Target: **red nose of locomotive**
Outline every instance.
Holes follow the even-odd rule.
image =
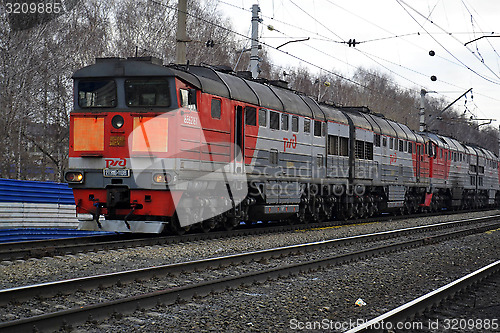
[[[155,114],[138,114],[127,112],[102,113],[75,115],[71,115],[71,124],[70,171],[66,174],[66,178],[73,188],[77,207],[77,213],[83,218],[95,220],[98,215],[104,215],[109,219],[137,218],[141,216],[172,216],[174,207],[171,195],[163,191],[174,178],[173,173],[164,162],[161,169],[150,168],[152,158],[165,158],[168,153],[168,118]]]
[[[157,73],[163,77],[140,78],[128,77],[127,73],[133,73],[128,66],[153,66],[149,64],[125,62],[121,71],[113,70],[108,73],[110,66],[103,61],[75,73],[75,107],[70,118],[70,135],[69,170],[66,174],[66,179],[73,189],[78,215],[81,221],[88,221],[87,226],[80,224],[81,229],[104,229],[121,230],[115,227],[106,228],[106,224],[118,219],[127,232],[134,226],[126,221],[146,219],[163,219],[172,215],[175,209],[172,194],[168,189],[169,183],[175,178],[168,162],[162,164],[162,170],[151,168],[152,161],[157,158],[166,158],[169,151],[169,119],[173,110],[177,108],[177,103],[172,101],[168,73]],[[105,216],[106,220],[98,220],[101,215]]]

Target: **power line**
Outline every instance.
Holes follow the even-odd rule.
[[[324,68],[308,60],[299,57],[279,49],[263,42],[260,43],[265,46],[292,57],[304,63],[337,77],[342,80],[349,82],[364,89],[377,93],[385,97],[387,97],[399,103],[399,101],[392,96],[389,96],[382,92],[368,86],[327,69]],[[239,33],[225,27],[221,25],[195,15],[188,12],[186,12],[186,15],[192,17],[205,23],[213,25],[219,28],[232,33],[239,36],[249,39],[250,38]],[[168,5],[155,0],[149,0],[149,1],[158,5],[164,6],[171,9],[178,10],[175,6]]]
[[[284,51],[280,50],[275,47],[263,42],[260,43],[265,46],[280,52],[311,66],[339,78],[340,79],[351,83],[355,85],[389,98],[399,103],[393,96],[389,96],[382,92],[367,86],[361,83],[334,72],[326,69],[308,60],[299,57]],[[188,15],[206,23],[211,24],[231,33],[248,40],[248,37],[225,27],[192,14],[188,13]],[[350,66],[357,67],[322,51],[307,45],[318,52],[325,54],[333,58]],[[272,18],[272,20],[306,31],[308,30]],[[250,11],[248,10],[225,2],[221,0],[218,1],[221,3],[226,4],[244,11]],[[396,75],[401,77],[415,84],[416,83],[393,71],[383,66],[385,68]],[[177,7],[170,6],[157,2],[159,1],[149,0],[155,3],[174,9]],[[414,70],[398,65],[399,66],[420,74],[421,75],[425,75]],[[497,100],[489,96],[478,94],[494,100]],[[378,57],[377,57],[387,62],[391,61]],[[381,65],[376,60],[370,59],[373,61]],[[371,73],[367,73],[377,77],[380,77]],[[341,37],[335,34],[339,39],[341,39]],[[410,91],[414,89],[405,88]],[[317,22],[321,25],[324,26],[321,22]],[[321,36],[320,34],[314,33],[316,35]],[[314,17],[311,18],[317,21]],[[326,26],[325,28],[330,31]],[[462,88],[457,86],[456,86],[458,88]],[[369,56],[365,55],[369,58]]]
[[[439,45],[451,56],[461,64],[467,69],[475,74],[491,83],[495,84],[500,85],[500,82],[493,81],[493,80],[479,73],[467,65],[456,56],[450,51],[431,34],[429,32],[429,36]],[[411,14],[405,6],[406,6],[419,15],[446,33],[446,30],[442,28],[433,21],[430,20],[421,13],[409,5],[403,0],[395,0],[407,13],[424,31],[428,32],[418,20]],[[481,62],[491,73],[499,79],[500,77],[493,71],[483,62]],[[451,37],[458,41],[460,44],[464,44],[458,40],[455,36],[451,35]],[[477,55],[468,48],[467,49],[477,58]],[[480,59],[477,60],[481,61]]]

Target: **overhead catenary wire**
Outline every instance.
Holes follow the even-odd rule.
[[[379,94],[394,100],[394,96],[390,96],[381,91],[375,89],[355,80],[327,69],[321,66],[303,58],[297,56],[288,52],[281,50],[277,50],[277,48],[264,42],[260,42],[265,46],[269,48],[277,51],[287,55],[303,63],[339,78],[340,79],[351,83],[362,88]],[[199,17],[195,15],[188,14],[196,19],[216,26],[240,37],[243,39],[248,39],[248,37],[237,32],[226,28],[214,22],[207,21],[206,19]],[[235,6],[226,2],[219,0],[219,2],[230,5],[245,11],[250,11],[242,7]],[[159,1],[150,0],[156,3],[175,9],[175,6],[171,6],[164,4],[157,2]],[[481,95],[491,99],[495,99],[490,96],[484,95],[478,93],[476,94]],[[392,71],[390,71],[398,76],[405,77],[401,75]],[[335,58],[333,59],[346,63],[341,59]],[[293,26],[285,22],[281,22],[289,26]],[[275,21],[280,22],[274,18],[270,18]],[[322,36],[320,34],[314,33],[318,36]],[[455,87],[462,89],[462,88],[455,85]],[[381,58],[384,61],[388,61],[388,60]],[[409,90],[413,90],[415,89],[406,88]],[[307,29],[302,29],[303,31],[307,31]],[[416,83],[410,80],[409,79],[409,82]],[[342,39],[339,35],[337,38]],[[408,70],[412,70],[413,69],[405,68]],[[404,68],[404,66],[398,66]],[[350,67],[351,65],[347,63]],[[420,73],[421,75],[425,74]],[[374,62],[378,63],[377,61]]]
[[[495,81],[492,79],[481,74],[466,64],[450,51],[440,42],[431,34],[429,32],[429,36],[439,45],[451,56],[461,64],[467,69],[476,75],[491,83],[495,84],[500,85],[500,81]],[[441,27],[433,21],[428,19],[427,17],[409,5],[403,0],[395,0],[420,27],[428,33],[428,32],[420,22],[409,12],[408,8],[409,8],[427,21],[428,21],[441,30],[445,32],[447,31]],[[500,80],[500,76],[496,73],[483,62],[482,62],[474,52],[467,48],[494,76]],[[461,44],[464,44],[454,36],[449,34],[454,39]]]
[[[292,57],[302,62],[332,75],[340,79],[351,83],[362,88],[379,94],[383,96],[393,100],[399,103],[399,101],[393,96],[377,90],[373,88],[339,74],[334,72],[303,58],[301,58],[288,52],[278,49],[273,46],[263,42],[259,42],[263,45],[277,51]],[[187,12],[186,15],[192,17],[205,23],[213,25],[221,29],[232,33],[241,37],[249,39],[249,37],[237,32],[227,28],[219,24],[215,23],[203,18]],[[149,0],[149,1],[158,5],[164,6],[171,9],[177,10],[176,6],[168,5],[156,0]]]
[[[377,61],[373,59],[374,57],[391,64],[412,72],[417,73],[427,78],[427,75],[405,66],[393,62],[384,58],[371,54],[364,50],[356,49],[357,52],[360,52],[372,61],[378,64],[395,75],[404,79],[418,86],[424,86],[407,78],[401,74],[393,71],[382,65]],[[397,35],[382,27],[334,3],[330,0],[325,0],[330,4],[339,8],[369,23],[390,34],[395,35],[388,38],[395,38],[395,36],[400,38],[412,35],[411,34],[401,35]],[[305,32],[313,34],[322,38],[326,38],[329,42],[348,44],[345,40],[338,41],[327,37],[299,26],[278,20],[273,17],[272,20],[293,28],[299,29]],[[415,35],[420,35],[443,34],[448,35],[452,33],[445,31],[438,33],[432,33],[425,31],[423,32],[417,32],[412,34]],[[462,64],[453,61],[448,58],[437,56],[440,58],[448,62],[450,62],[458,66],[462,67]],[[447,82],[441,79],[440,81],[460,89],[466,89],[453,83]],[[338,58],[327,54],[329,56],[352,67],[352,65]],[[500,100],[493,97],[478,93],[480,95],[493,100]],[[452,34],[468,34],[468,32],[455,32]],[[409,43],[422,49],[423,48],[411,42]],[[384,38],[375,39],[372,41],[384,40]],[[359,42],[360,43],[370,42],[371,40]],[[309,15],[313,20],[317,20],[317,19]],[[297,7],[299,6],[295,3],[292,3]],[[302,13],[306,11],[301,8]],[[219,2],[226,3],[226,2],[219,0]],[[318,24],[324,26],[319,21]],[[330,31],[331,30],[325,27],[326,30]],[[318,51],[324,54],[326,52]],[[412,90],[410,87],[406,89]],[[263,17],[267,17],[264,14]],[[355,44],[358,44],[357,40]]]

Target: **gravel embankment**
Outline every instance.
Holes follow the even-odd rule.
[[[289,331],[309,321],[333,324],[371,318],[467,273],[498,259],[498,251],[500,232],[496,231],[382,257],[289,278],[266,282],[262,285],[243,288],[195,300],[182,304],[143,311],[90,326],[86,325],[79,328],[80,332],[155,331]],[[291,232],[234,239],[203,241],[193,243],[132,249],[5,263],[0,272],[2,288],[11,287],[60,279],[137,268],[268,248],[293,244],[341,237],[452,220],[457,217],[442,216],[314,230]],[[74,304],[85,305],[90,301],[75,295]],[[355,307],[354,302],[360,297],[368,304],[363,307]],[[488,215],[483,213],[462,214],[461,218]],[[171,286],[178,285],[178,281],[169,281]],[[259,264],[254,263],[250,267],[258,269]],[[60,304],[61,310],[67,306]],[[242,274],[236,270],[234,274]]]
[[[484,216],[495,213],[500,214],[499,210],[486,212],[464,213],[459,216],[453,215],[436,216],[423,218],[415,218],[378,223],[361,224],[311,230],[288,232],[256,236],[225,239],[220,239],[162,246],[154,246],[72,255],[49,257],[39,259],[19,260],[12,262],[2,262],[0,266],[0,289],[91,275],[107,273],[131,269],[199,259],[265,249],[289,245],[364,234],[420,225],[425,225],[465,218]]]
[[[244,287],[170,306],[161,306],[143,311],[136,311],[132,314],[89,325],[78,326],[75,332],[114,332],[118,331],[137,332],[240,332],[244,331],[253,332],[321,331],[325,329],[341,332],[346,330],[334,328],[349,328],[350,323],[370,319],[499,259],[500,241],[500,229],[492,232],[480,234],[358,262],[268,282],[248,287]],[[359,307],[354,304],[358,298],[362,298],[368,305]],[[310,330],[298,328],[313,327],[307,325],[319,325],[316,329]]]

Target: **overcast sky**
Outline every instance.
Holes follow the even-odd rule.
[[[294,0],[219,0],[218,8],[223,14],[231,18],[237,32],[250,37],[251,10],[252,4],[259,4],[262,18],[259,35],[274,63],[282,65],[306,66],[317,72],[334,72],[349,78],[358,67],[378,70],[393,77],[402,87],[419,91],[423,88],[428,91],[436,91],[435,97],[444,97],[450,102],[472,87],[472,93],[461,99],[456,105],[459,110],[477,118],[500,118],[500,38],[483,38],[464,46],[464,44],[482,36],[500,36],[500,1],[496,0]],[[309,41],[291,43],[274,50],[285,42],[308,37]],[[352,48],[346,44],[351,38],[361,43]],[[268,25],[274,26],[275,31],[267,30]],[[437,81],[431,81],[431,75],[437,76]],[[428,54],[431,50],[436,54],[432,57]],[[498,126],[500,121],[492,124]]]

